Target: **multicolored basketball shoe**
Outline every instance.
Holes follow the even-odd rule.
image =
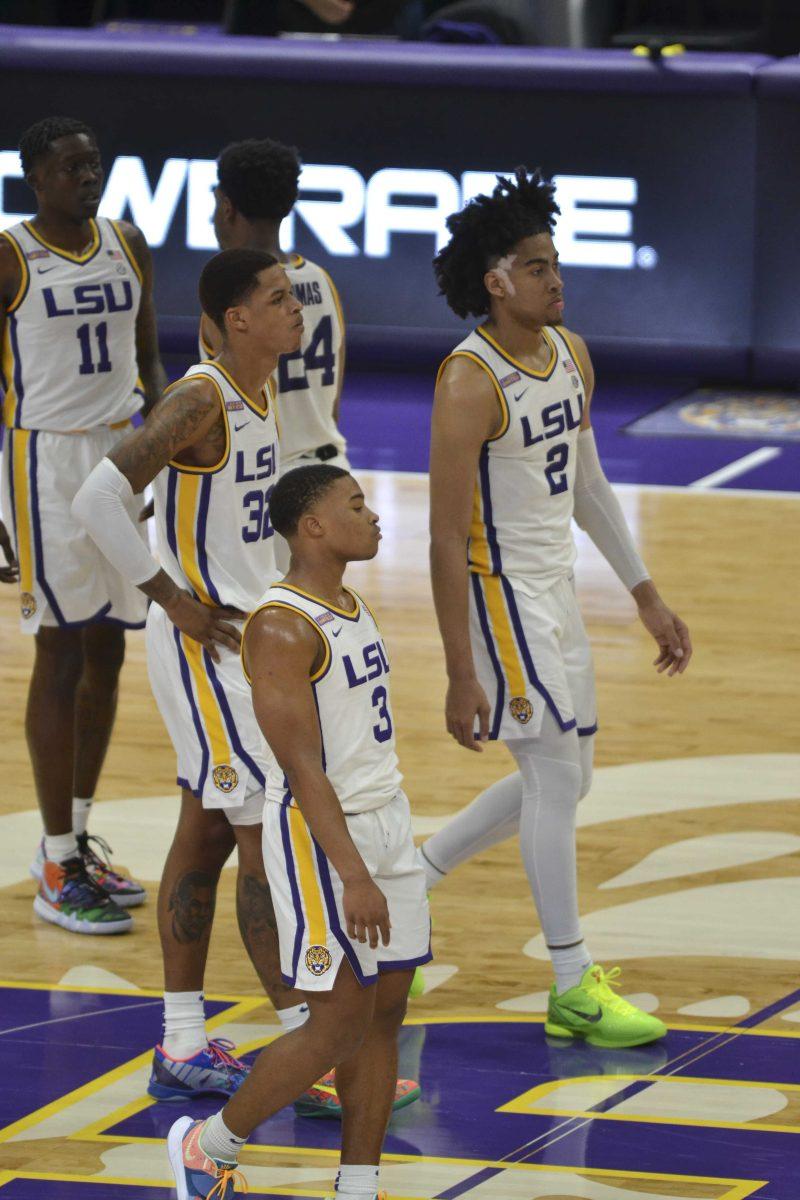
[[[544,1028],[546,1034],[556,1037],[584,1039],[590,1045],[611,1048],[622,1048],[642,1045],[666,1036],[667,1029],[663,1022],[626,1001],[611,989],[619,986],[620,968],[616,967],[607,973],[596,964],[587,969],[578,985],[558,994],[554,983],[549,998],[547,1016]]]
[[[326,1075],[294,1102],[294,1110],[299,1116],[314,1117],[321,1117],[341,1119],[342,1108],[335,1084],[335,1070]],[[411,1104],[420,1097],[421,1091],[419,1084],[410,1080],[398,1079],[396,1086],[395,1097],[391,1110],[395,1112]]]
[[[112,851],[107,842],[99,836],[84,834],[77,835],[79,851],[89,873],[119,907],[133,907],[143,904],[146,898],[146,891],[140,884],[111,867],[110,858]],[[29,869],[30,875],[39,881],[42,876],[42,870],[45,859],[44,839],[42,838],[33,861]],[[102,859],[89,844],[94,842],[101,850]]]
[[[250,1068],[231,1054],[235,1048],[234,1043],[223,1039],[210,1041],[207,1047],[188,1059],[177,1059],[170,1056],[159,1045],[154,1051],[151,1075],[147,1090],[149,1095],[160,1101],[170,1102],[212,1095],[229,1097],[235,1093],[249,1073]]]
[[[34,911],[43,919],[73,932],[94,935],[107,935],[128,932],[133,926],[133,919],[117,905],[89,874],[82,858],[76,857],[61,864],[44,859],[38,892],[34,900]]]
[[[249,1191],[245,1178],[234,1165],[208,1158],[199,1146],[199,1136],[205,1121],[193,1121],[187,1115],[178,1119],[169,1130],[167,1144],[170,1163],[176,1183],[177,1200],[230,1200],[238,1192]]]

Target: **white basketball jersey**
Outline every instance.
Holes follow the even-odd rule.
[[[216,467],[191,467],[172,461],[153,481],[158,548],[162,566],[179,586],[189,589],[206,604],[233,606],[249,614],[276,576],[274,553],[274,531],[269,520],[269,501],[278,477],[279,455],[274,406],[264,389],[262,396],[266,407],[262,410],[248,399],[225,369],[215,362],[203,362],[189,368],[184,378],[210,379],[219,393],[226,430],[226,448],[222,459]]]
[[[569,335],[552,326],[541,331],[551,352],[546,369],[536,373],[510,357],[488,333],[478,328],[459,344],[440,369],[455,356],[469,357],[492,377],[503,418],[499,432],[484,443],[479,460],[468,549],[469,571],[484,575],[508,575],[524,579],[535,595],[572,570],[576,554],[571,528],[576,464],[576,443],[585,401],[585,387],[578,359],[569,342]]]
[[[312,679],[320,723],[324,769],[346,814],[353,814],[378,809],[395,798],[401,784],[389,694],[389,661],[375,618],[357,594],[346,588],[356,607],[352,613],[330,605],[290,585],[281,582],[268,589],[256,611],[272,606],[297,612],[311,624],[322,640],[326,658]],[[279,767],[272,767],[266,786],[266,799],[296,805]]]
[[[22,274],[21,288],[8,310],[2,348],[3,415],[6,426],[55,432],[74,432],[125,421],[142,407],[143,395],[137,376],[135,329],[141,294],[141,271],[116,222],[101,217],[91,222],[93,244],[80,256],[45,243],[30,222],[24,221],[3,232],[18,256]]]

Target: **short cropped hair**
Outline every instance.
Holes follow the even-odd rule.
[[[222,151],[217,161],[218,186],[238,211],[247,219],[281,221],[290,213],[297,200],[301,165],[297,150],[270,139],[249,139],[228,145]]]
[[[245,301],[257,285],[257,276],[261,271],[276,265],[278,261],[276,257],[264,251],[246,248],[222,250],[207,262],[201,273],[198,290],[202,309],[220,330],[224,332],[224,314],[230,308]]]
[[[90,127],[81,121],[68,117],[49,117],[41,120],[30,127],[20,136],[19,151],[23,173],[28,175],[38,160],[51,151],[53,142],[65,136],[84,134],[96,143],[96,135]]]
[[[347,476],[349,472],[341,468],[320,463],[294,468],[281,477],[272,494],[269,507],[271,525],[281,536],[288,537],[296,533],[300,519],[338,479]]]
[[[518,166],[511,179],[500,176],[491,196],[481,195],[474,198],[459,212],[447,219],[447,227],[451,235],[450,242],[434,257],[434,271],[441,295],[445,297],[450,308],[460,317],[486,315],[489,311],[490,298],[484,283],[484,274],[526,237],[554,231],[556,217],[560,211],[554,200],[554,186],[543,179],[538,169],[530,174],[525,166]]]

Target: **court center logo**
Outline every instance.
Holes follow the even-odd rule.
[[[22,592],[20,596],[21,612],[23,619],[30,619],[36,612],[37,608],[37,604],[35,596],[28,592]]]
[[[215,767],[212,776],[215,786],[221,791],[227,794],[235,790],[238,785],[238,774],[234,768],[226,763]]]
[[[533,715],[533,705],[526,697],[522,696],[512,698],[509,703],[510,712],[513,718],[522,724],[527,724],[531,719]]]
[[[683,406],[679,411],[680,419],[688,424],[722,433],[768,437],[800,438],[800,397],[791,393],[776,393],[772,395],[743,395],[716,393],[709,390],[705,398]]]
[[[332,967],[332,957],[327,947],[320,945],[312,945],[306,950],[305,959],[306,966],[311,973],[316,976],[321,976]]]

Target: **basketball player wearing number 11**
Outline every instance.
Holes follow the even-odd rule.
[[[431,470],[432,583],[449,676],[446,716],[448,730],[466,749],[480,749],[482,739],[504,739],[520,772],[494,785],[420,847],[430,887],[471,854],[519,831],[522,854],[555,973],[545,1032],[614,1048],[644,1044],[665,1035],[664,1023],[628,1003],[611,990],[620,972],[607,972],[594,963],[581,934],[577,900],[575,824],[577,802],[589,791],[597,719],[591,651],[574,595],[572,517],[585,530],[637,602],[639,617],[658,645],[657,670],[675,676],[687,667],[692,650],[687,627],[663,602],[634,545],[620,507],[601,468],[589,419],[594,372],[584,341],[562,327],[563,286],[552,236],[557,210],[551,185],[520,167],[510,181],[502,178],[491,196],[480,196],[447,222],[452,238],[434,262],[441,291],[456,314],[486,317],[444,362],[437,384],[432,427]]]

